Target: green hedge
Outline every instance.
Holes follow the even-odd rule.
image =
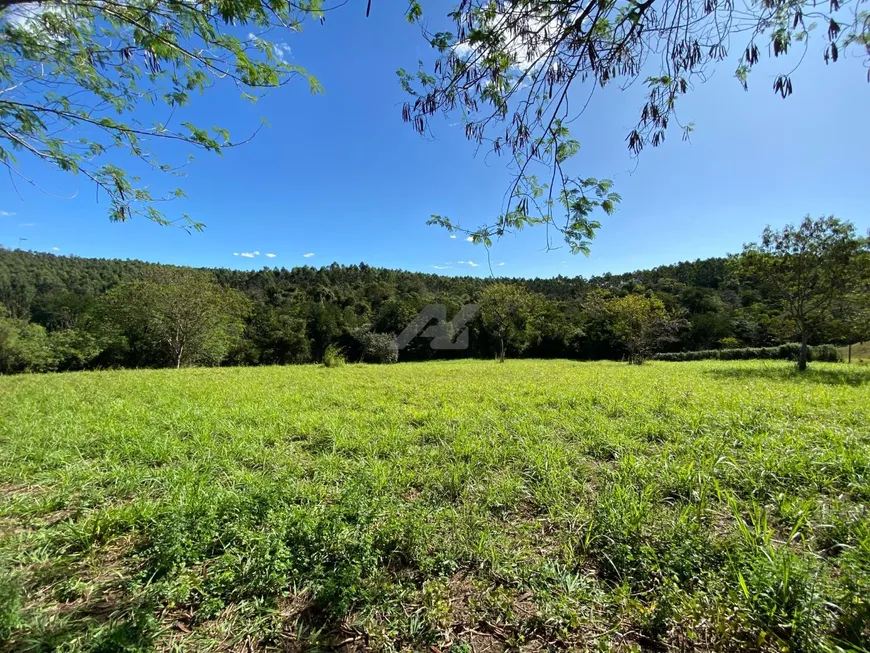
[[[660,353],[653,356],[653,360],[667,361],[722,360],[738,360],[759,359],[782,360],[797,360],[800,352],[800,343],[789,343],[780,346],[770,347],[743,348],[666,353]],[[838,349],[832,345],[821,345],[808,347],[808,361],[838,362],[840,359]]]

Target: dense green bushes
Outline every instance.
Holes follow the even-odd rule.
[[[394,363],[398,361],[398,349],[395,343],[395,339],[392,334],[369,332],[364,332],[359,338],[361,344],[363,349],[363,360],[370,363],[385,364]]]
[[[0,374],[23,372],[39,372],[60,371],[84,369],[100,353],[101,349],[94,336],[84,331],[73,329],[49,332],[43,326],[18,319],[7,318],[0,316]]]
[[[758,347],[664,353],[654,355],[653,360],[678,362],[700,360],[739,360],[758,359],[781,360],[797,360],[800,352],[800,343],[788,343],[774,347]],[[821,345],[808,347],[808,361],[836,362],[840,360],[839,353],[836,347],[832,345]]]

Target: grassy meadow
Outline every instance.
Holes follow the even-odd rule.
[[[817,363],[802,377],[780,362],[600,363],[518,360],[505,363],[466,361],[381,366],[235,368],[98,372],[0,377],[0,650],[182,651],[339,650],[475,651],[520,650],[715,650],[862,651],[870,644],[870,368]]]
[[[851,362],[853,363],[870,365],[870,341],[853,344],[852,349]],[[843,361],[847,361],[849,347],[841,347],[839,350],[840,356]]]

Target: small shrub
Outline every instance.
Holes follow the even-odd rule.
[[[323,356],[323,362],[324,366],[332,368],[333,367],[338,367],[343,366],[346,362],[343,350],[336,345],[329,345],[326,349]]]
[[[814,361],[831,362],[840,362],[840,355],[838,350],[835,346],[828,344],[825,345],[821,345],[811,348],[811,356],[810,360]]]
[[[717,341],[721,348],[726,349],[734,349],[739,348],[741,344],[740,340],[734,337],[725,337]]]
[[[398,349],[395,343],[394,337],[390,334],[384,333],[366,332],[360,338],[360,342],[363,348],[363,361],[370,363],[383,364],[396,363],[398,360]]]

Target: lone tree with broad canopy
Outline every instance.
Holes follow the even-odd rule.
[[[808,342],[814,330],[824,321],[831,319],[831,310],[837,299],[855,293],[860,282],[859,265],[864,260],[870,240],[856,237],[854,225],[831,216],[814,219],[807,215],[799,225],[787,225],[780,231],[774,231],[769,226],[764,230],[760,243],[745,245],[743,254],[738,260],[738,269],[742,275],[749,278],[773,300],[779,302],[784,316],[799,334],[801,346],[797,369],[806,371]]]
[[[122,334],[131,334],[142,339],[178,368],[187,364],[219,364],[242,334],[245,319],[250,311],[250,301],[236,290],[218,285],[210,273],[171,267],[157,267],[150,271],[145,278],[116,286],[108,295],[107,302],[117,308],[112,313],[112,318],[121,329]]]
[[[481,295],[480,308],[481,319],[486,329],[495,335],[498,345],[498,360],[503,363],[506,357],[506,351],[508,347],[519,353],[528,348],[541,334],[541,321],[543,317],[546,300],[541,296],[515,284],[497,283],[486,288]]]
[[[661,300],[636,294],[632,294],[608,301],[605,310],[610,317],[611,323],[610,327],[615,337],[626,349],[629,364],[641,364],[664,343],[672,340],[680,329],[688,324],[685,320],[675,318],[669,313]]]
[[[583,113],[597,87],[615,84],[622,88],[641,82],[648,90],[637,120],[625,138],[633,156],[649,145],[658,147],[675,124],[687,140],[694,126],[678,121],[677,104],[717,64],[733,67],[738,84],[748,89],[751,70],[766,56],[785,59],[773,82],[773,92],[786,98],[800,87],[794,71],[805,56],[816,56],[833,65],[850,54],[870,59],[870,19],[865,0],[765,0],[738,4],[728,0],[461,0],[449,16],[452,24],[448,30],[433,32],[425,27],[421,3],[411,0],[408,19],[420,22],[424,36],[435,51],[434,64],[422,63],[417,71],[398,70],[400,82],[410,97],[403,107],[403,117],[418,133],[428,133],[434,116],[458,116],[464,125],[465,136],[479,147],[510,157],[514,176],[500,215],[480,226],[468,230],[445,216],[434,215],[429,222],[470,234],[475,241],[490,245],[493,238],[531,226],[546,225],[547,247],[552,246],[551,235],[560,235],[573,252],[587,252],[599,224],[596,213],[610,214],[619,200],[610,181],[573,173],[566,162],[581,149],[570,128]],[[856,66],[856,79],[866,74]]]
[[[285,35],[299,31],[305,17],[323,18],[322,0],[197,0],[48,0],[44,2],[0,0],[0,164],[8,170],[14,184],[36,184],[30,171],[33,163],[83,176],[95,184],[98,195],[107,198],[110,219],[123,222],[138,214],[162,224],[174,223],[189,229],[202,229],[202,223],[186,216],[170,221],[156,203],[184,195],[180,188],[157,196],[130,168],[177,174],[181,165],[158,160],[152,147],[164,141],[218,154],[251,138],[234,139],[225,128],[198,126],[173,115],[197,95],[220,83],[234,85],[243,98],[253,101],[263,92],[297,79],[307,80],[312,93],[322,90],[316,80],[284,57],[290,48],[282,41],[270,42],[269,33],[279,28]]]

